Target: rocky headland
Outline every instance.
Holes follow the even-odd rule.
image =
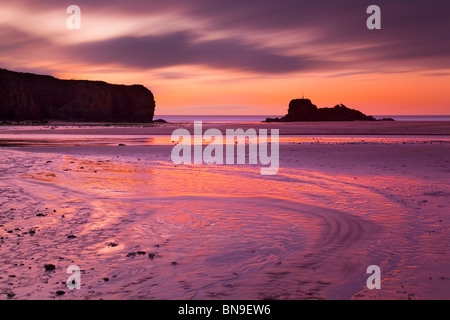
[[[0,68],[0,120],[7,121],[19,121],[28,120],[41,121],[50,120],[73,121],[104,122],[153,122],[155,103],[153,93],[142,85],[119,85],[98,81],[76,80],[62,80],[49,76],[15,72]]]

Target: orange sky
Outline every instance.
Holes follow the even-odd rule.
[[[199,0],[185,2],[173,0],[161,1],[131,1],[127,4],[116,0],[95,2],[80,0],[82,28],[78,30],[67,30],[67,4],[44,0],[40,1],[23,0],[0,5],[0,67],[12,70],[54,75],[66,79],[102,80],[113,83],[143,84],[155,94],[158,115],[195,114],[235,114],[282,115],[286,113],[290,99],[301,97],[302,93],[319,107],[331,107],[339,103],[372,115],[416,115],[425,114],[450,115],[450,76],[449,39],[445,32],[449,19],[441,13],[448,4],[439,4],[433,8],[415,5],[406,10],[401,8],[402,0],[396,5],[381,1],[383,29],[369,31],[366,27],[365,0],[357,5],[351,1],[344,1],[338,6],[335,2],[325,1],[319,6],[306,1],[268,1],[264,3],[229,1],[226,7],[223,1],[211,0],[208,5]],[[409,25],[412,18],[421,18],[421,26]],[[308,15],[301,16],[307,7]]]

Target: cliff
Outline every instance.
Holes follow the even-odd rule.
[[[289,105],[288,114],[280,119],[278,118],[273,119],[268,117],[265,122],[282,122],[305,121],[377,121],[374,117],[368,116],[357,110],[348,108],[342,104],[337,105],[333,108],[319,108],[308,99],[296,99],[291,101]]]
[[[101,81],[73,80],[62,80],[49,76],[45,76],[27,73],[21,73],[0,69],[0,120],[51,120],[103,122],[107,121],[122,122],[152,122],[155,108],[154,96],[151,91],[141,85],[134,85],[130,86],[109,84]]]

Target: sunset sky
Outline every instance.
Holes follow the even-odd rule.
[[[450,114],[450,0],[429,1],[399,0],[394,1],[334,0],[183,0],[73,0],[69,1],[29,0],[0,2],[0,67],[16,71],[49,74],[59,78],[101,80],[113,83],[143,84],[155,94],[157,106],[156,115],[183,114],[237,114],[282,115],[286,113],[289,101],[302,96],[302,90],[318,107],[330,107],[340,103],[372,115]],[[381,30],[367,30],[367,7],[373,3],[381,7]],[[81,30],[70,30],[66,27],[67,7],[74,4],[81,8]]]

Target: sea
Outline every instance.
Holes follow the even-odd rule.
[[[189,122],[200,121],[212,123],[247,122],[259,122],[263,121],[267,118],[279,118],[283,116],[277,115],[155,115],[153,119],[163,119],[169,122]],[[450,115],[375,115],[374,117],[377,119],[387,118],[391,118],[397,121],[450,121]]]

